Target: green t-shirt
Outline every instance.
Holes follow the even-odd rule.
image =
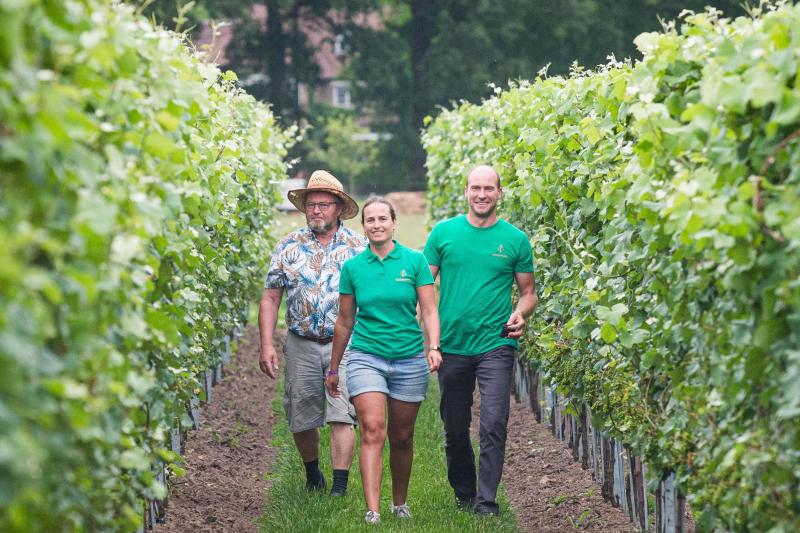
[[[434,284],[429,267],[422,253],[403,246],[395,241],[395,248],[382,260],[368,248],[362,253],[346,261],[343,265],[340,277],[339,293],[354,295],[357,308],[351,348],[391,359],[412,357],[423,351],[423,339],[421,330],[416,318],[417,287]]]
[[[503,345],[517,347],[517,340],[500,337],[502,329],[513,311],[511,293],[516,273],[533,272],[534,268],[531,247],[525,234],[513,225],[501,219],[491,227],[481,228],[470,225],[465,214],[441,222],[434,227],[426,242],[424,253],[430,265],[438,266],[441,279],[439,308],[441,328],[441,345],[444,352],[470,356],[482,354]]]

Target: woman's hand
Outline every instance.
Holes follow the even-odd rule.
[[[334,332],[329,369],[325,379],[325,384],[327,391],[331,397],[335,398],[339,396],[338,386],[339,382],[338,370],[344,371],[344,367],[340,366],[342,360],[353,329],[356,306],[354,294],[339,294],[339,313],[334,326]]]
[[[331,397],[337,398],[340,394],[338,388],[339,380],[339,376],[336,374],[328,374],[326,378],[326,387],[328,392]]]
[[[429,350],[427,353],[427,358],[429,366],[429,370],[432,372],[436,372],[439,368],[441,364],[442,360],[442,356],[440,350]]]

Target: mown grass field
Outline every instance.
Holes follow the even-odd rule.
[[[426,225],[427,214],[401,214],[397,214],[396,238],[400,243],[412,248],[420,249],[424,246],[428,232]],[[282,212],[276,217],[275,235],[279,238],[305,224],[305,218],[303,214],[296,211]],[[352,230],[359,232],[363,232],[359,214],[356,218],[345,221],[345,225]]]

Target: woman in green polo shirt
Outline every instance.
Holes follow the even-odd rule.
[[[379,503],[382,472],[382,453],[387,435],[387,407],[393,501],[392,512],[399,517],[406,518],[411,516],[406,500],[413,457],[413,433],[418,410],[427,390],[429,373],[437,370],[441,362],[439,320],[434,294],[433,281],[427,261],[421,253],[403,246],[392,239],[396,220],[394,208],[387,200],[377,197],[367,201],[362,210],[362,223],[370,244],[364,252],[344,262],[340,277],[339,313],[335,326],[330,369],[326,381],[329,392],[334,397],[338,395],[338,367],[352,333],[352,341],[348,349],[347,384],[356,412],[361,433],[360,466],[367,508],[366,521],[373,524],[380,521]],[[426,357],[423,348],[423,336],[415,314],[418,302],[431,345]]]

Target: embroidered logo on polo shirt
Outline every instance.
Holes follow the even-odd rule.
[[[502,244],[501,243],[498,247],[496,252],[491,255],[495,257],[508,258],[508,257],[504,252],[504,248]]]
[[[400,277],[394,279],[396,280],[394,281],[401,282],[413,283],[413,279],[409,277],[407,277],[407,273],[405,269],[402,269],[400,273]]]

